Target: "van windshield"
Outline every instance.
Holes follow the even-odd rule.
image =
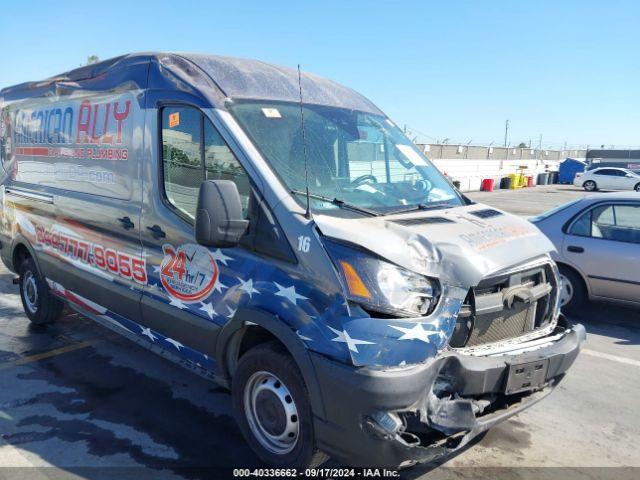
[[[357,208],[337,210],[344,206],[361,207],[360,214],[366,211],[387,214],[400,211],[462,205],[461,197],[435,167],[395,125],[385,117],[369,113],[317,105],[303,105],[304,125],[304,142],[300,105],[295,103],[250,101],[229,104],[228,108],[285,185],[302,202],[306,187],[304,158],[306,146],[308,180],[312,211],[340,215],[359,213]]]

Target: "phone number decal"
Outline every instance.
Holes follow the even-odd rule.
[[[136,282],[143,285],[147,283],[146,263],[143,258],[87,241],[77,237],[41,227],[36,227],[36,240],[38,244],[50,247],[66,258],[99,268],[104,271]]]

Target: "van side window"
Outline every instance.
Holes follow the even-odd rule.
[[[197,109],[189,107],[172,107],[162,109],[162,133],[164,185],[166,197],[171,204],[191,218],[195,218],[199,186],[203,179],[203,167],[201,147],[201,114]]]
[[[164,187],[166,198],[174,207],[191,219],[195,219],[199,188],[203,180],[230,179],[236,183],[242,202],[245,219],[247,216],[249,199],[251,191],[249,177],[219,133],[211,123],[198,109],[191,107],[164,107],[162,111],[162,131]]]

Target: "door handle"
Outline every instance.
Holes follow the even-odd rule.
[[[156,239],[166,238],[166,235],[165,233],[159,225],[154,225],[151,227],[147,227],[147,229],[151,232],[153,237]]]
[[[582,253],[584,252],[584,248],[579,246],[568,246],[567,249],[569,252],[578,253]]]
[[[128,216],[124,216],[126,217],[118,218],[118,220],[122,226],[125,230],[129,230],[134,229],[135,225]]]

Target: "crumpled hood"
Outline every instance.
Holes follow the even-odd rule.
[[[526,262],[554,251],[554,246],[535,226],[523,218],[480,204],[443,210],[418,211],[407,214],[351,219],[347,219],[324,215],[314,215],[315,221],[323,235],[357,244],[401,266],[425,275],[436,277],[449,284],[468,288],[477,284],[485,276]]]

